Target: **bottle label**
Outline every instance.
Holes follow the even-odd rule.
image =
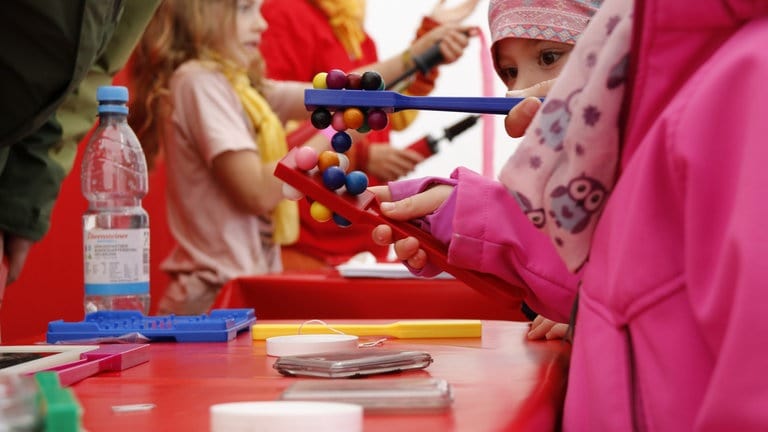
[[[92,229],[84,232],[84,268],[85,290],[86,295],[133,295],[149,293],[149,228],[140,229]]]

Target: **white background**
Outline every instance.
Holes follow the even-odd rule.
[[[376,41],[380,60],[400,55],[411,42],[423,16],[429,14],[439,0],[367,0],[365,27],[368,33]],[[426,160],[408,177],[421,177],[429,175],[446,176],[457,166],[465,166],[482,173],[482,122],[478,121],[476,125],[451,141],[441,140],[439,153]],[[482,82],[481,55],[490,55],[481,50],[481,42],[475,38],[471,42],[461,59],[454,63],[440,67],[440,75],[431,96],[482,96]],[[440,137],[444,128],[465,117],[467,114],[451,112],[421,111],[413,124],[404,131],[392,133],[392,144],[398,147],[404,147],[427,134]],[[518,141],[507,136],[503,124],[503,116],[494,114],[494,177],[513,150]],[[488,0],[481,0],[474,12],[464,23],[481,29],[487,41],[490,41],[487,22]],[[503,97],[506,89],[494,72],[490,78],[493,82],[494,96]],[[446,0],[447,6],[455,5],[462,0]]]

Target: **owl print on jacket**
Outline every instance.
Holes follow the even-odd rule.
[[[542,228],[546,222],[546,215],[543,208],[533,208],[532,202],[524,195],[516,191],[510,191],[513,197],[533,225],[538,228]]]
[[[579,233],[588,226],[592,214],[599,210],[607,195],[607,190],[600,182],[587,176],[582,175],[569,181],[568,185],[561,185],[555,188],[550,195],[551,199],[550,215],[558,227],[563,229],[573,234]]]
[[[548,99],[540,109],[539,127],[535,129],[535,133],[538,138],[538,142],[554,151],[559,151],[563,149],[563,143],[566,131],[571,120],[572,114],[570,107],[571,100],[582,90],[580,88],[569,95],[565,100],[561,99]]]

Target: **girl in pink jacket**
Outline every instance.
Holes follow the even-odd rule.
[[[768,256],[768,205],[764,197],[768,182],[768,89],[763,82],[768,75],[768,2],[751,0],[606,0],[582,36],[560,78],[537,113],[518,151],[508,161],[498,183],[459,167],[448,182],[436,179],[395,183],[379,195],[396,201],[381,206],[385,215],[399,219],[421,218],[422,225],[449,245],[449,261],[455,265],[496,274],[514,283],[521,278],[530,286],[526,302],[550,318],[568,320],[575,300],[573,348],[563,418],[564,430],[657,431],[710,430],[768,430],[768,375],[768,350],[762,342],[768,326],[763,308],[768,302],[768,271],[762,260]],[[414,238],[396,241],[397,256],[429,275],[428,259]],[[580,278],[577,285],[562,284],[549,259],[559,259]],[[513,109],[507,124],[534,112],[537,103],[531,100]],[[384,244],[391,240],[389,229],[377,226],[373,237]]]

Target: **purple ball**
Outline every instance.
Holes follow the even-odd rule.
[[[387,126],[388,120],[387,114],[383,110],[379,109],[373,109],[368,112],[367,117],[367,123],[370,128],[374,130],[382,130]]]
[[[331,190],[335,190],[345,185],[346,179],[346,175],[343,169],[337,166],[329,166],[322,174],[323,182],[326,187]]]
[[[345,228],[351,226],[351,222],[350,221],[335,213],[333,213],[332,218],[335,223],[340,227]]]
[[[328,89],[344,89],[347,84],[347,76],[345,72],[339,69],[333,69],[328,72],[326,79],[326,84]]]
[[[331,139],[331,144],[334,150],[339,153],[344,153],[349,150],[352,144],[352,140],[348,133],[343,131],[339,131],[334,134]]]
[[[368,179],[365,173],[359,170],[355,170],[347,174],[345,183],[347,192],[353,195],[358,195],[362,193],[367,189],[368,185]]]

